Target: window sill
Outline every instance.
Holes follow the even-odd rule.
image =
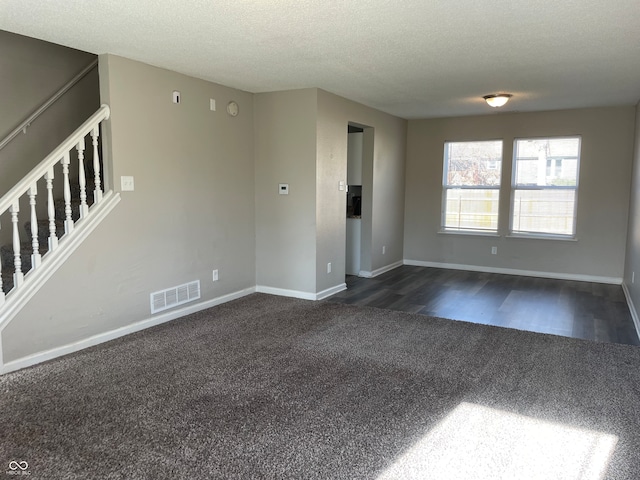
[[[579,240],[575,237],[565,236],[550,235],[538,234],[509,234],[504,237],[509,238],[520,239],[543,240],[552,240],[561,241],[576,242]]]
[[[436,233],[446,235],[473,236],[492,237],[500,237],[500,235],[496,232],[473,231],[445,230],[440,230]]]

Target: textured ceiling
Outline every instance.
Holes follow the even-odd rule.
[[[481,95],[505,90],[515,96],[501,111],[527,111],[615,105],[632,105],[640,100],[640,0],[564,0],[560,1],[540,0],[369,0],[363,1],[329,0],[0,0],[0,28],[98,54],[112,53],[251,92],[317,87],[407,119],[480,114],[495,111],[482,102]]]

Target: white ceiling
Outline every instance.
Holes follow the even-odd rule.
[[[317,87],[407,119],[482,114],[494,111],[483,102],[482,95],[504,91],[515,96],[501,111],[528,111],[614,105],[634,105],[640,100],[640,0],[391,0],[93,0],[0,0],[0,28],[98,54],[112,53],[251,92]]]

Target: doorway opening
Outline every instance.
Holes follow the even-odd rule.
[[[346,236],[345,275],[361,275],[362,271],[368,270],[367,266],[371,264],[371,212],[373,165],[373,148],[374,128],[349,121],[347,131],[347,174],[346,213]]]

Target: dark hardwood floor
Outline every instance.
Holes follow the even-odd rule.
[[[604,284],[442,269],[410,266],[403,266],[376,277],[368,279],[355,276],[346,276],[347,290],[329,297],[326,301],[398,310],[458,320],[591,340],[636,345],[640,344],[621,286]]]

